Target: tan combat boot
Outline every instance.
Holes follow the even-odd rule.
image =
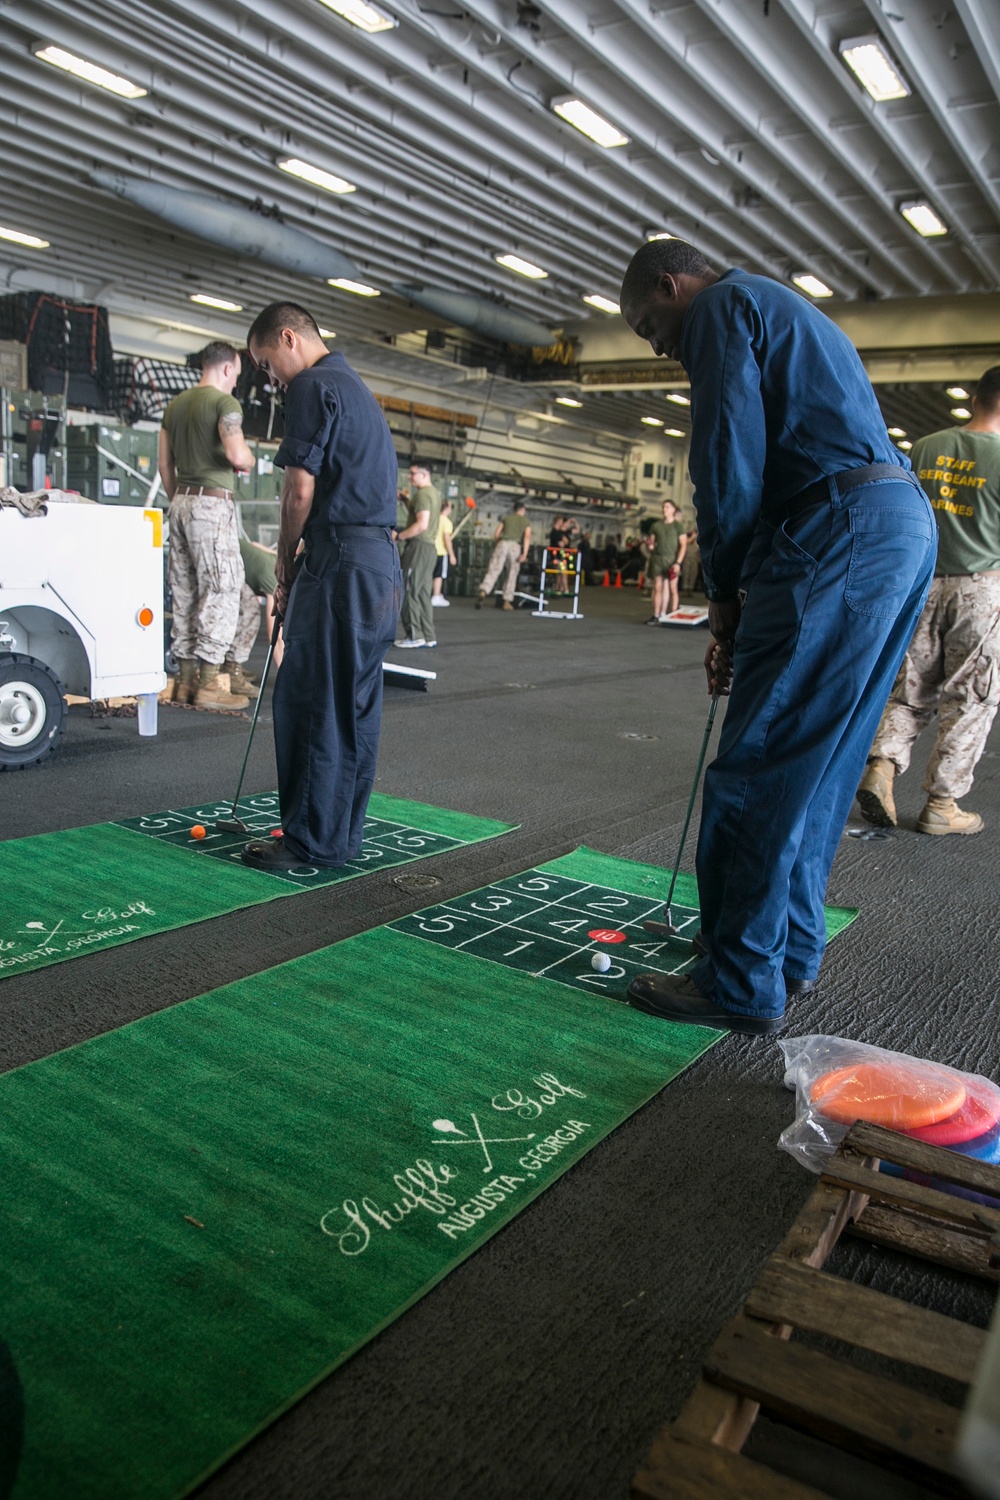
[[[224,691],[218,683],[220,669],[218,665],[201,661],[199,684],[193,700],[195,708],[213,709],[217,711],[232,712],[243,710],[249,706],[249,697],[237,695]]]
[[[961,809],[953,798],[931,795],[920,815],[916,825],[919,832],[935,835],[960,834],[975,834],[983,829],[983,819],[979,814]]]
[[[897,818],[893,792],[893,784],[896,768],[894,762],[874,756],[868,763],[856,794],[857,800],[866,821],[878,827],[897,827]]]
[[[179,659],[179,669],[174,684],[174,691],[172,701],[179,704],[191,704],[198,686],[199,678],[199,661],[195,658],[189,659]]]
[[[512,603],[505,601],[502,604],[502,611],[511,611],[515,608]]]
[[[484,590],[480,589],[477,594],[475,604],[475,608],[478,610],[482,608],[486,597]]]
[[[245,673],[244,664],[227,659],[221,670],[229,675],[230,691],[232,695],[244,695],[254,700],[258,694],[258,685]]]

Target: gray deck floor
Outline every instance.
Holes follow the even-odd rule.
[[[620,1498],[659,1424],[679,1409],[696,1378],[700,1358],[809,1194],[813,1178],[775,1146],[793,1111],[775,1044],[730,1037],[635,1115],[445,1281],[228,1464],[199,1492],[211,1500],[537,1497]],[[419,866],[442,881],[432,900],[474,888],[585,843],[613,854],[671,864],[708,708],[700,661],[707,634],[642,628],[649,607],[631,590],[587,590],[582,622],[536,620],[527,613],[475,612],[467,599],[438,612],[439,649],[395,654],[395,659],[439,672],[431,693],[387,693],[378,789],[521,824],[518,833]],[[1000,826],[999,752],[989,749],[967,804],[985,814],[988,829],[976,838],[931,839],[912,830],[922,799],[919,761],[900,786],[901,830],[889,840],[842,840],[828,899],[862,907],[861,919],[830,948],[820,992],[794,1006],[791,1030],[842,1034],[1000,1077],[996,852]],[[427,904],[401,891],[389,874],[249,910],[2,983],[0,1066],[13,1067]],[[248,722],[161,708],[158,739],[139,740],[134,719],[95,719],[74,709],[62,746],[43,768],[0,777],[0,829],[11,838],[225,796],[236,783]],[[275,785],[269,722],[261,723],[247,778],[248,792]],[[932,1305],[987,1315],[956,1280],[934,1290]],[[889,1260],[876,1273],[883,1290],[906,1288],[908,1274]],[[869,1274],[863,1255],[845,1251],[855,1275]],[[693,868],[694,828],[684,868]]]

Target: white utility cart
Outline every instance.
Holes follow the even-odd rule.
[[[59,503],[53,496],[44,515],[25,516],[17,507],[0,507],[0,770],[20,769],[43,759],[58,742],[67,712],[66,693],[90,699],[137,696],[140,734],[156,734],[157,695],[165,686],[164,656],[163,511],[85,503]]]

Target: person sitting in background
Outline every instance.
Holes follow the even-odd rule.
[[[513,610],[513,601],[519,569],[527,559],[531,536],[531,528],[526,515],[526,501],[518,500],[514,505],[513,510],[498,523],[494,534],[495,544],[486,573],[478,591],[475,607],[480,610],[486,597],[493,589],[502,570],[506,567],[506,575],[503,587],[503,610]]]
[[[433,578],[431,604],[440,607],[449,607],[450,602],[443,594],[443,583],[448,574],[449,563],[453,566],[457,563],[452,541],[453,524],[451,520],[452,500],[445,500],[442,504],[441,513],[435,542],[437,557]]]

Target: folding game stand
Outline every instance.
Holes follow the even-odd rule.
[[[569,619],[583,618],[579,608],[580,578],[580,554],[578,549],[572,548],[550,549],[547,545],[542,552],[541,568],[537,601],[538,607],[532,612],[534,617]],[[548,608],[546,602],[548,591],[545,586],[548,574],[560,574],[563,569],[547,566],[550,552],[556,550],[572,560],[572,575],[574,582],[574,588],[571,596],[573,605],[571,612],[557,611]],[[559,595],[555,597],[566,597]]]

